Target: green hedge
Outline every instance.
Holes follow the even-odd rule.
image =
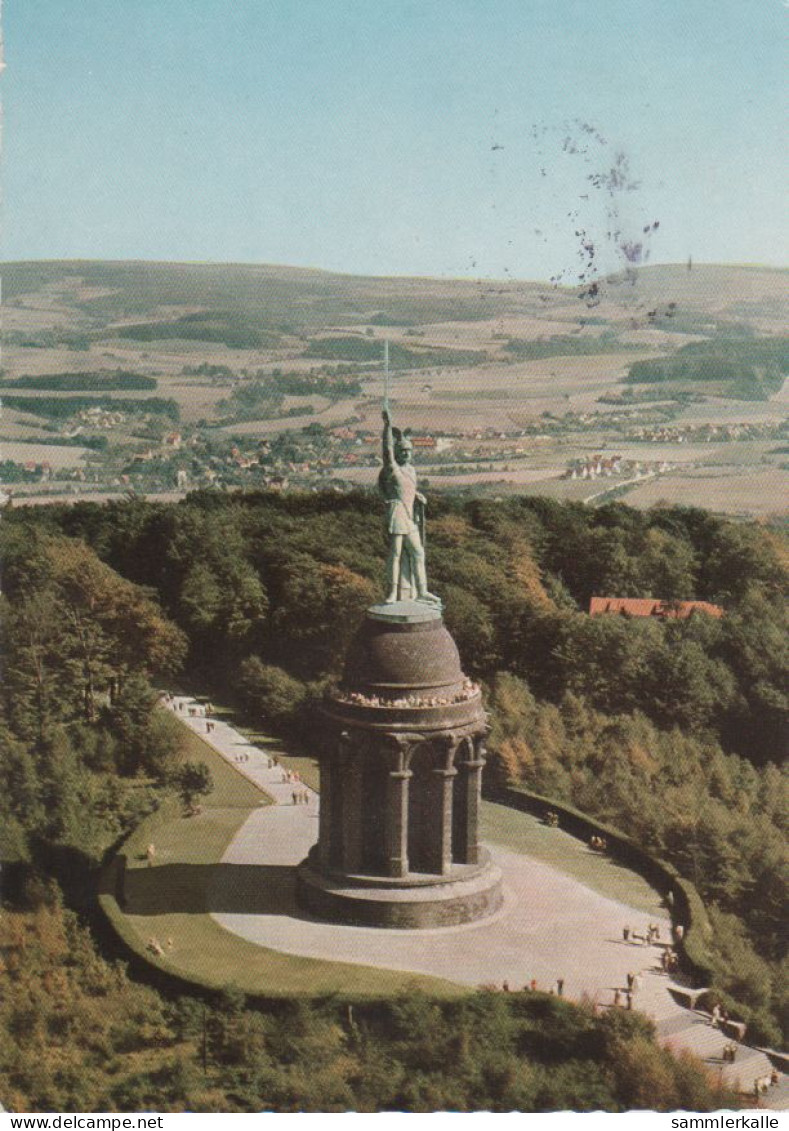
[[[4,383],[2,388],[30,389],[50,391],[79,392],[85,391],[152,390],[157,387],[156,379],[135,372],[119,370],[104,370],[85,372],[71,372],[37,375],[24,375]]]
[[[6,407],[34,415],[59,419],[64,419],[91,408],[101,408],[105,411],[164,416],[175,421],[179,419],[179,410],[177,402],[173,399],[157,397],[135,399],[117,398],[101,394],[94,396],[76,396],[52,397],[29,395],[3,395],[3,402]]]

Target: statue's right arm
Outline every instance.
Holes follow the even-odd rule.
[[[393,435],[390,416],[387,409],[383,413],[384,424],[383,435],[382,439],[383,443],[383,455],[384,465],[390,468],[395,465]]]

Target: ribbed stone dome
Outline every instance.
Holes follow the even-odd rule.
[[[412,620],[401,622],[377,614],[371,609],[349,647],[342,686],[347,690],[391,699],[410,694],[451,696],[460,692],[464,684],[464,677],[456,645],[437,612],[418,621]]]

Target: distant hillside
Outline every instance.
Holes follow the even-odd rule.
[[[233,313],[234,319],[252,319],[257,326],[284,333],[338,323],[411,326],[448,321],[475,321],[497,317],[548,314],[576,303],[579,317],[592,317],[575,290],[527,281],[352,276],[317,270],[267,265],[89,261],[10,262],[2,265],[3,300],[12,307],[35,296],[37,309],[72,311],[99,325],[154,314],[163,321],[183,319],[183,308]],[[600,284],[601,302],[593,313],[604,321],[617,321],[636,304],[665,327],[677,326],[691,313],[694,325],[681,328],[698,333],[700,315],[768,330],[764,323],[785,318],[786,272],[762,267],[701,265],[692,267],[670,265],[641,268],[634,280],[613,278]]]
[[[77,261],[7,263],[2,266],[4,300],[8,302],[43,290],[92,316],[107,319],[151,313],[159,307],[183,304],[244,314],[278,330],[336,322],[369,322],[381,317],[396,324],[484,318],[490,314],[480,284],[472,280],[457,280],[359,277],[314,270],[263,265]],[[504,284],[507,302],[517,309],[540,289],[537,284]]]

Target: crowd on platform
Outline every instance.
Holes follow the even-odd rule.
[[[392,698],[376,695],[366,695],[360,692],[338,689],[332,694],[333,701],[356,706],[395,709],[408,709],[449,706],[454,704],[468,701],[479,695],[480,687],[467,677],[460,690],[451,696],[421,696],[413,694],[405,697]]]

